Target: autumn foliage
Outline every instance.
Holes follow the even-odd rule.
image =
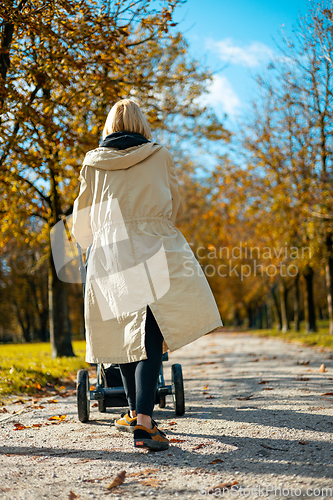
[[[171,150],[177,163],[182,196],[182,204],[177,224],[191,245],[213,289],[224,323],[239,326],[289,329],[292,321],[296,330],[304,317],[308,331],[316,331],[316,317],[328,317],[333,334],[332,165],[332,12],[324,2],[312,6],[306,18],[301,18],[291,38],[286,37],[280,48],[281,57],[271,62],[266,73],[258,77],[258,96],[236,135],[227,131],[208,107],[201,106],[199,97],[204,94],[213,75],[189,56],[187,44],[173,20],[174,12],[181,0],[164,0],[160,6],[150,0],[127,1],[49,0],[6,0],[1,3],[0,102],[1,110],[0,203],[1,234],[0,245],[0,340],[22,338],[27,340],[51,338],[54,356],[72,355],[71,334],[83,334],[81,289],[58,281],[50,254],[49,234],[53,225],[71,213],[78,190],[78,175],[85,152],[98,146],[107,112],[114,103],[123,97],[137,98],[143,105],[156,138]]]

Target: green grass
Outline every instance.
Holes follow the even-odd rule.
[[[77,371],[82,368],[89,367],[85,360],[85,341],[74,341],[73,346],[76,357],[67,357],[52,359],[51,354],[51,347],[49,343],[15,344],[8,344],[0,345],[0,401],[4,401],[9,395],[14,395],[41,393],[47,388],[47,384],[55,384],[62,385],[67,381],[73,383]]]
[[[323,320],[317,322],[318,332],[312,333],[313,332],[307,333],[305,330],[305,324],[301,322],[301,327],[300,332],[295,332],[292,330],[284,333],[275,329],[271,330],[267,329],[259,330],[250,330],[251,334],[264,337],[266,336],[273,337],[281,338],[289,342],[295,342],[303,344],[310,346],[315,346],[328,348],[333,349],[333,336],[329,334],[328,321]],[[291,324],[291,328],[293,328],[293,324]]]

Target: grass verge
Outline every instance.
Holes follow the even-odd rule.
[[[318,331],[316,332],[311,332],[307,333],[305,330],[305,324],[301,323],[300,332],[295,332],[292,330],[285,332],[279,331],[275,329],[249,330],[251,334],[263,337],[273,337],[280,338],[288,342],[294,342],[304,344],[308,346],[313,346],[324,347],[329,349],[333,349],[333,336],[329,334],[329,329],[327,321],[324,320],[317,323]],[[293,326],[291,324],[291,329]]]
[[[73,341],[73,347],[76,357],[67,357],[52,359],[51,354],[51,347],[49,343],[17,344],[8,344],[0,345],[0,401],[4,401],[9,395],[16,394],[31,394],[42,393],[45,388],[49,384],[55,384],[62,385],[68,381],[74,382],[78,370],[89,366],[85,361],[85,341]]]

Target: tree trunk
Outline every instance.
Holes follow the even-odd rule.
[[[262,306],[260,306],[256,308],[256,317],[255,324],[256,328],[261,329],[263,329],[263,310]]]
[[[313,280],[314,272],[311,266],[308,264],[306,270],[304,274],[305,284],[305,302],[304,306],[305,312],[306,332],[317,332],[315,311],[313,291]]]
[[[24,340],[27,344],[30,340],[30,320],[29,316],[26,311],[23,311],[23,314],[21,313],[19,304],[16,303],[16,300],[14,303],[15,312],[16,310],[17,319],[21,327],[22,332]]]
[[[281,278],[280,285],[280,294],[281,312],[282,328],[282,332],[286,332],[289,331],[289,321],[288,317],[287,300],[288,293],[289,289],[286,286],[283,280]]]
[[[49,310],[50,338],[52,354],[53,358],[64,356],[72,357],[74,354],[72,346],[68,315],[67,296],[66,283],[60,281],[57,275],[51,254],[50,261],[49,286]]]
[[[273,288],[272,292],[273,302],[273,308],[275,320],[275,322],[277,330],[281,330],[281,324],[282,326],[281,319],[281,315],[277,298]]]
[[[249,305],[246,307],[248,319],[248,328],[253,328],[253,310],[251,305]]]
[[[329,326],[329,333],[333,336],[333,258],[332,239],[332,235],[328,235],[326,239],[326,246],[327,256],[325,269],[326,273],[326,277],[327,299],[328,306]]]
[[[267,327],[268,329],[272,329],[273,327],[273,316],[272,305],[272,301],[270,300],[268,300],[267,305]]]
[[[233,325],[236,327],[239,327],[241,324],[241,319],[239,309],[237,306],[234,311]]]
[[[300,313],[299,315],[300,310],[300,306],[299,285],[299,275],[298,273],[295,277],[295,288],[294,309],[294,331],[299,333],[300,329]]]

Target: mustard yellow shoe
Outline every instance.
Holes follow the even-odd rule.
[[[162,431],[157,428],[155,422],[153,421],[154,429],[150,429],[144,426],[140,425],[136,425],[134,428],[134,446],[138,448],[147,448],[156,451],[165,450],[169,448],[169,442],[165,435]]]
[[[135,417],[131,417],[130,414],[130,410],[127,411],[122,414],[121,413],[121,418],[115,421],[115,425],[118,430],[128,432],[134,432],[134,428],[137,424],[137,418]]]

